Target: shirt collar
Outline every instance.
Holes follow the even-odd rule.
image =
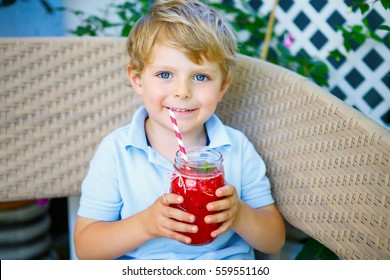
[[[211,148],[215,148],[222,147],[226,146],[229,150],[232,145],[231,139],[230,138],[226,130],[226,128],[220,119],[214,114],[209,119],[205,124],[206,130],[210,141],[209,146]]]
[[[148,142],[146,137],[145,128],[145,121],[148,117],[148,114],[144,106],[141,106],[141,107],[137,109],[130,124],[130,126],[128,132],[126,144],[126,147],[130,146],[145,150],[146,152],[148,149]]]
[[[128,135],[126,143],[126,147],[130,146],[134,147],[148,151],[149,149],[148,142],[146,137],[145,128],[145,121],[148,116],[148,114],[144,106],[140,106],[135,113],[129,128]],[[232,144],[225,127],[221,120],[215,115],[212,115],[205,123],[206,130],[210,141],[209,147],[216,148],[226,146],[229,148]]]

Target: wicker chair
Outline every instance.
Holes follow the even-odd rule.
[[[369,119],[308,80],[290,71],[258,59],[240,56],[237,76],[231,88],[218,108],[217,114],[229,125],[240,129],[251,139],[265,160],[278,208],[289,223],[318,240],[344,259],[390,259],[390,134],[388,130]],[[0,201],[22,200],[43,197],[61,197],[79,194],[81,182],[86,173],[89,161],[102,137],[115,128],[129,122],[134,111],[141,103],[139,97],[133,94],[125,75],[125,67],[128,60],[125,50],[125,38],[18,38],[0,40],[0,88],[1,140]]]

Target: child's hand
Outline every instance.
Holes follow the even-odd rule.
[[[222,223],[222,225],[216,230],[211,233],[212,237],[216,237],[222,234],[232,227],[237,216],[239,208],[239,200],[236,189],[230,185],[226,185],[216,190],[216,196],[222,198],[222,199],[208,204],[206,208],[210,211],[218,211],[218,213],[211,215],[205,216],[205,223]]]
[[[184,197],[174,194],[165,194],[159,198],[147,209],[148,215],[147,226],[150,233],[155,237],[167,237],[187,244],[191,243],[191,238],[187,237],[179,232],[190,232],[195,233],[198,229],[196,225],[192,225],[187,223],[193,223],[195,219],[194,215],[191,214],[173,207],[170,205],[182,203]]]

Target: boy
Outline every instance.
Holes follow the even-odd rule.
[[[236,62],[236,42],[232,30],[216,11],[197,1],[174,1],[156,2],[147,14],[138,21],[130,33],[127,44],[130,62],[127,68],[128,77],[136,93],[143,98],[144,106],[138,109],[129,125],[118,129],[103,139],[91,163],[90,168],[82,186],[82,193],[75,231],[75,247],[78,258],[95,259],[254,259],[253,247],[265,253],[277,252],[285,241],[285,230],[283,220],[273,203],[264,163],[252,145],[242,133],[224,125],[213,113],[232,81]],[[169,173],[173,171],[173,161],[178,147],[168,114],[169,109],[175,111],[185,146],[208,146],[221,152],[224,158],[226,185],[215,192],[221,200],[206,205],[211,214],[205,217],[205,223],[221,223],[220,227],[210,234],[217,239],[209,244],[195,247],[188,245],[192,240],[184,234],[197,231],[193,214],[171,207],[182,202],[183,196],[163,193],[171,183]]]

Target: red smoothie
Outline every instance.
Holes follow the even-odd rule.
[[[220,227],[220,223],[215,224],[206,224],[203,219],[208,215],[212,213],[207,210],[206,205],[211,202],[218,200],[215,194],[216,190],[224,185],[224,178],[222,172],[216,176],[211,178],[189,177],[183,175],[174,177],[171,184],[171,191],[182,196],[184,199],[183,203],[176,206],[176,207],[194,215],[195,219],[194,224],[198,226],[198,231],[195,233],[186,233],[192,240],[191,245],[200,245],[210,243],[213,239],[210,233]],[[180,181],[184,182],[185,186],[180,183]]]

